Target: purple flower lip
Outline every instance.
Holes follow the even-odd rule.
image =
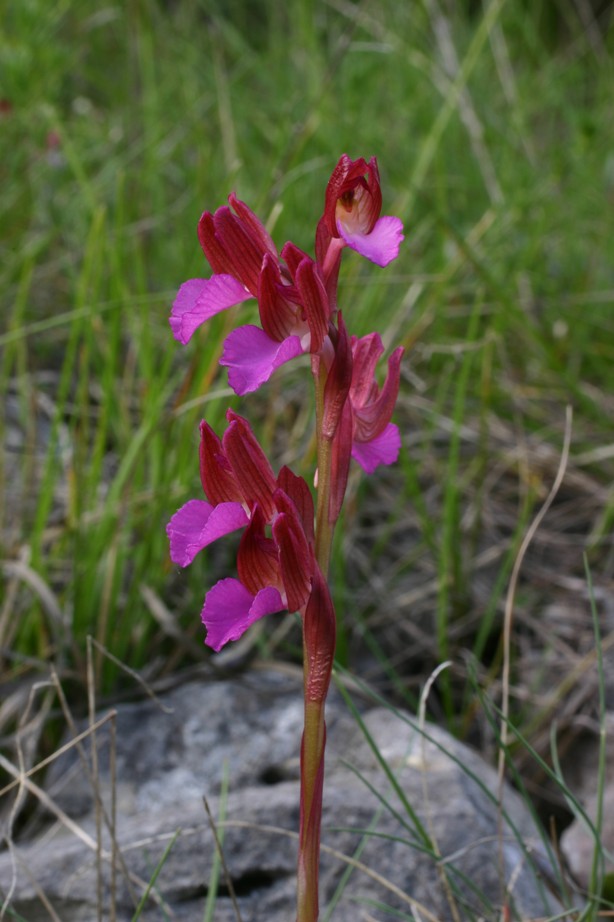
[[[181,567],[189,565],[200,551],[217,539],[247,525],[249,520],[243,506],[237,503],[222,503],[216,506],[202,500],[189,501],[174,514],[167,527],[170,544],[171,559]]]
[[[230,275],[215,275],[208,279],[191,279],[182,284],[173,305],[169,321],[174,337],[183,344],[187,344],[198,327],[218,313],[251,298],[251,294],[240,282]]]
[[[200,618],[207,628],[206,644],[217,652],[228,642],[239,639],[250,626],[265,615],[284,610],[286,606],[278,590],[273,587],[266,587],[253,594],[246,589],[238,579],[226,578],[215,584],[207,594]]]

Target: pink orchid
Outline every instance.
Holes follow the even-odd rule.
[[[201,617],[207,629],[206,643],[217,651],[229,641],[239,638],[249,626],[264,615],[286,609],[294,611],[303,609],[308,600],[315,563],[313,556],[313,502],[306,482],[284,467],[276,478],[247,421],[229,409],[227,413],[229,425],[221,441],[206,422],[201,422],[200,465],[202,485],[208,500],[190,500],[176,512],[167,526],[172,560],[183,567],[191,563],[197,553],[222,536],[241,528],[245,528],[239,547],[237,562],[238,579],[229,578],[219,581],[206,595]],[[269,525],[272,538],[265,534]]]
[[[385,350],[380,335],[373,333],[361,338],[351,337],[351,384],[332,436],[331,481],[328,515],[331,523],[337,521],[345,495],[351,458],[357,461],[368,475],[380,465],[389,465],[397,461],[401,445],[400,433],[397,426],[390,421],[397,397],[400,381],[400,364],[405,350],[400,346],[389,356],[387,376],[384,385],[380,388],[375,377],[377,362]],[[324,418],[327,419],[326,394]],[[332,377],[330,372],[327,385]],[[340,322],[340,331],[344,328]]]
[[[396,348],[388,360],[388,370],[384,386],[380,389],[375,376],[377,363],[385,350],[379,333],[372,333],[360,338],[352,337],[353,369],[349,396],[353,418],[352,456],[369,475],[381,464],[389,465],[397,461],[401,443],[398,427],[390,422],[397,398],[400,382],[400,366],[404,351],[403,347]]]
[[[243,202],[231,195],[229,201],[235,213],[226,205],[213,214],[205,212],[199,221],[198,234],[202,248],[215,273],[210,279],[189,279],[180,288],[172,308],[170,323],[175,338],[185,345],[198,327],[221,311],[252,298],[258,299],[261,327],[250,324],[238,327],[226,338],[220,363],[228,368],[229,384],[240,396],[255,390],[268,380],[277,368],[301,354],[319,352],[327,331],[330,310],[320,271],[312,259],[292,244],[286,244],[282,253],[289,266],[282,263],[272,240],[259,220]]]
[[[306,482],[283,466],[276,477],[248,422],[229,409],[227,428],[221,440],[206,422],[201,422],[200,473],[205,499],[191,499],[174,514],[167,527],[172,560],[184,568],[199,552],[222,536],[242,529],[237,555],[237,577],[221,579],[206,594],[201,617],[207,630],[206,643],[217,651],[265,615],[286,609],[300,613],[303,628],[304,730],[301,746],[297,922],[318,922],[318,872],[326,732],[325,707],[335,652],[335,611],[327,581],[335,528],[343,504],[352,456],[367,473],[397,460],[401,443],[399,429],[390,421],[399,390],[402,347],[390,354],[385,382],[380,386],[375,372],[385,349],[377,332],[358,338],[348,334],[343,313],[337,309],[337,286],[342,253],[347,246],[383,267],[397,256],[404,230],[398,217],[381,216],[382,196],[376,158],[353,160],[344,153],[337,164],[326,187],[324,210],[316,231],[316,261],[290,242],[279,252],[260,220],[233,193],[227,206],[203,214],[197,227],[200,243],[214,274],[208,279],[192,279],[181,285],[169,319],[175,338],[185,344],[203,323],[225,309],[253,298],[258,302],[260,325],[240,325],[226,337],[220,363],[227,367],[230,386],[241,396],[260,387],[284,362],[309,353],[314,383],[317,457],[317,511]]]
[[[257,296],[259,275],[265,254],[269,254],[273,259],[278,259],[277,250],[266,229],[246,205],[231,194],[228,199],[235,213],[227,206],[220,207],[213,215],[207,211],[201,216],[198,226],[198,237],[205,255],[215,274],[209,279],[191,279],[181,286],[174,303],[169,321],[175,338],[185,345],[200,325],[223,310]]]
[[[336,285],[342,249],[347,246],[383,268],[397,257],[400,244],[404,238],[402,222],[394,216],[380,216],[382,198],[380,181],[376,158],[372,157],[367,164],[363,157],[353,161],[347,154],[343,154],[332,173],[326,189],[324,213],[318,225],[316,236],[316,250],[318,261],[322,266],[328,290]]]
[[[292,244],[286,244],[282,252],[291,269],[268,255],[264,257],[258,285],[258,304],[262,328],[252,325],[239,326],[226,338],[220,364],[229,368],[229,383],[237,394],[242,395],[255,390],[268,380],[276,369],[288,361],[305,353],[317,354],[321,349],[328,330],[330,309],[320,270],[314,261]]]

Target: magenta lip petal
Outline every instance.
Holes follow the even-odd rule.
[[[220,364],[229,368],[228,377],[230,385],[239,396],[256,390],[269,379],[277,368],[304,352],[300,337],[292,335],[280,342],[275,341],[259,327],[252,325],[246,325],[237,328],[226,338]]]
[[[228,502],[213,506],[204,500],[190,500],[174,514],[167,526],[167,534],[170,540],[170,553],[172,561],[182,567],[189,565],[199,551],[220,537],[248,524],[249,519],[241,504],[234,502]]]
[[[367,474],[372,474],[379,465],[390,465],[397,461],[401,446],[401,439],[398,427],[390,422],[380,435],[368,442],[361,443],[353,442],[351,455],[361,466]]]
[[[183,344],[187,343],[197,328],[203,323],[219,312],[253,297],[248,290],[233,276],[225,274],[217,274],[208,279],[191,279],[182,284],[173,305],[169,321],[174,337]]]
[[[285,606],[278,590],[272,587],[267,587],[261,590],[254,597],[237,579],[227,578],[215,584],[207,594],[201,616],[203,623],[207,629],[206,644],[218,652],[229,641],[237,640],[255,621],[266,615],[283,610]]]
[[[348,246],[366,258],[383,268],[397,257],[400,244],[404,238],[402,222],[398,218],[391,216],[385,216],[378,219],[372,230],[369,234],[353,234],[346,231],[342,223],[338,221],[338,229],[342,237]]]

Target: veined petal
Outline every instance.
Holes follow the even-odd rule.
[[[230,385],[237,394],[242,395],[256,390],[269,379],[276,369],[290,360],[300,355],[305,351],[298,336],[293,335],[285,339],[280,343],[270,338],[263,330],[253,325],[245,325],[236,329],[226,338],[220,364],[229,368],[228,376]]]
[[[342,254],[345,244],[344,239],[331,235],[325,215],[318,222],[315,242],[316,260],[322,272],[331,312],[337,310],[337,286]]]
[[[261,589],[267,587],[283,588],[280,571],[277,548],[273,539],[266,537],[265,532],[265,519],[260,507],[256,504],[252,513],[250,523],[243,533],[237,554],[237,571],[242,584],[252,593],[256,593]]]
[[[394,216],[385,216],[378,219],[372,231],[366,234],[349,232],[338,219],[337,223],[338,231],[348,246],[366,258],[383,268],[397,257],[400,245],[404,238],[402,221]]]
[[[324,283],[320,275],[316,263],[307,256],[296,268],[295,281],[301,300],[311,335],[310,350],[312,354],[320,352],[324,338],[327,333],[330,313],[330,306]]]
[[[360,338],[352,337],[353,370],[351,386],[351,396],[354,407],[361,407],[368,403],[370,397],[379,390],[375,379],[377,363],[384,351],[383,343],[379,333],[374,332]]]
[[[282,284],[279,266],[270,255],[266,254],[263,261],[258,283],[258,302],[261,325],[263,329],[271,339],[281,342],[290,335],[299,334],[299,323],[307,330],[306,323],[300,323],[300,310],[298,306],[292,303],[288,297],[290,287]]]
[[[299,264],[305,259],[309,259],[310,258],[307,253],[290,241],[287,241],[284,245],[281,251],[281,258],[285,261],[291,277],[294,278]]]
[[[243,503],[244,499],[239,483],[224,452],[221,441],[208,423],[203,420],[200,424],[201,439],[199,449],[199,457],[201,481],[205,495],[215,505],[226,502],[232,502]]]
[[[287,600],[288,610],[292,612],[301,610],[308,599],[313,572],[314,562],[313,553],[309,545],[301,523],[292,504],[292,508],[287,512],[280,512],[273,522],[272,527],[273,537],[277,545],[279,553],[279,565]]]
[[[308,542],[314,544],[314,506],[312,494],[305,480],[301,477],[294,474],[290,468],[284,466],[280,469],[277,479],[278,486],[283,493],[292,500],[302,525]],[[282,511],[280,506],[277,502],[278,511]]]
[[[341,310],[338,314],[338,335],[333,362],[327,376],[324,391],[324,409],[322,421],[322,436],[331,440],[334,436],[350,390],[353,372],[353,354]]]
[[[206,644],[218,652],[229,641],[238,639],[252,624],[263,616],[284,610],[285,606],[278,590],[272,587],[263,588],[254,596],[237,579],[227,578],[220,581],[207,593],[201,615],[202,622],[207,629]]]
[[[230,275],[214,275],[209,279],[191,279],[182,284],[173,305],[169,322],[175,338],[185,345],[199,326],[219,312],[253,297],[249,291],[236,279]]]
[[[398,395],[400,380],[400,366],[404,351],[404,347],[398,347],[388,359],[388,371],[384,385],[380,391],[373,377],[372,382],[371,393],[367,395],[368,401],[362,404],[355,399],[354,380],[350,392],[355,417],[355,439],[361,442],[368,442],[380,435],[385,429],[391,418]]]
[[[329,523],[334,524],[339,517],[343,503],[348,480],[352,449],[353,427],[353,415],[350,402],[346,401],[343,406],[340,419],[332,444],[332,453],[330,479],[331,486],[329,500]]]
[[[228,199],[235,212],[254,241],[257,241],[260,249],[264,254],[267,250],[278,261],[278,256],[277,249],[271,237],[262,223],[246,204],[237,198],[235,194],[231,193]]]
[[[229,273],[239,279],[256,297],[258,289],[258,279],[264,255],[268,251],[259,235],[254,234],[252,225],[247,225],[228,208],[223,206],[216,211],[214,218],[216,237],[220,242],[225,254]]]
[[[232,502],[224,503],[214,506],[204,500],[190,500],[173,515],[166,528],[170,543],[170,552],[172,561],[182,567],[189,565],[199,551],[220,537],[248,524],[249,519],[241,504]]]
[[[263,450],[259,444],[247,420],[229,409],[226,415],[229,425],[223,437],[222,444],[227,458],[231,465],[244,497],[250,509],[257,503],[264,515],[265,521],[270,522],[275,512],[274,496],[277,486],[272,468]]]
[[[379,465],[390,465],[397,461],[401,446],[401,439],[398,427],[390,422],[382,433],[368,442],[354,442],[351,451],[352,456],[361,466],[367,474],[372,474]]]

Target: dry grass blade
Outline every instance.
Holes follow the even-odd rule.
[[[100,843],[63,811],[45,791],[30,779],[21,775],[18,768],[0,754],[0,766],[38,800],[43,807],[57,819],[62,826],[84,844],[86,848],[106,863],[110,863],[113,859],[113,853],[101,847]],[[133,872],[128,870],[120,850],[115,854],[125,871],[127,881],[144,892],[148,890],[150,898],[158,905],[170,913],[169,907],[156,891],[150,891],[149,883]],[[0,920],[8,907],[12,890],[13,884],[0,911]],[[15,846],[12,839],[8,838],[7,843],[13,857],[13,863],[15,867]],[[135,906],[137,902],[133,890],[132,894]],[[132,847],[136,847],[134,842]]]
[[[458,906],[448,879],[433,827],[431,815],[428,781],[426,768],[427,764],[426,751],[425,721],[426,717],[426,707],[430,691],[438,677],[444,670],[450,667],[451,662],[444,662],[437,667],[429,677],[420,697],[419,708],[419,719],[418,723],[421,736],[422,760],[421,768],[422,776],[422,786],[426,815],[426,821],[433,850],[438,858],[438,869],[440,877],[454,922],[460,922],[460,915]]]
[[[147,695],[160,709],[164,713],[172,713],[172,709],[162,703],[146,680],[137,671],[132,669],[111,653],[90,634],[87,639],[97,650],[122,671],[132,678],[144,690]]]
[[[555,479],[545,500],[527,531],[517,554],[512,571],[505,603],[503,635],[503,659],[501,720],[498,765],[499,795],[499,813],[498,820],[500,832],[500,866],[503,867],[503,796],[504,774],[509,728],[509,701],[511,658],[511,638],[514,602],[518,580],[523,561],[530,544],[552,504],[564,479],[568,463],[572,429],[572,410],[569,405],[566,410],[564,438],[559,465]]]
[[[220,838],[218,834],[217,827],[211,812],[207,798],[203,795],[203,802],[210,828],[215,841],[215,845],[222,867],[227,887],[238,922],[242,922],[242,919],[236,898],[231,876],[227,866]]]
[[[0,798],[20,784],[22,780],[30,777],[50,764],[86,738],[105,724],[116,717],[116,711],[111,711],[107,714],[98,720],[86,730],[83,731],[74,738],[59,748],[51,755],[45,758],[29,769],[21,774],[14,780],[0,789]]]

